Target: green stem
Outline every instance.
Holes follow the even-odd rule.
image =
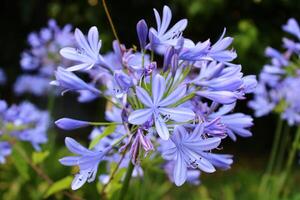
[[[122,125],[122,123],[108,122],[87,122],[91,125],[95,126],[99,126],[112,125]]]
[[[126,174],[123,184],[122,188],[120,193],[119,200],[124,200],[127,192],[128,190],[129,183],[132,176],[132,171],[133,173],[134,166],[131,161],[130,161]]]
[[[266,196],[268,196],[269,193],[268,188],[270,187],[269,183],[270,181],[270,177],[273,169],[277,151],[278,151],[278,148],[280,140],[281,130],[282,132],[283,121],[280,116],[279,114],[278,116],[277,125],[275,135],[273,141],[272,148],[268,164],[266,171],[263,175],[259,186],[259,190],[258,195],[259,193],[259,198],[263,199],[267,199]]]
[[[55,99],[54,91],[52,90],[50,91],[49,92],[48,98],[47,101],[48,99],[47,105],[47,109],[49,113],[50,117],[52,117],[54,111]]]
[[[285,167],[282,174],[277,182],[276,187],[274,192],[272,192],[274,195],[273,199],[279,199],[277,198],[281,195],[280,194],[284,189],[286,185],[286,183],[289,177],[294,159],[300,142],[300,125],[298,128],[290,151],[288,157]]]
[[[281,186],[284,186],[286,181],[288,178],[290,174],[292,167],[293,162],[295,158],[298,147],[299,149],[300,139],[300,126],[299,126],[296,133],[291,149],[291,151],[289,153],[287,162],[285,167],[284,174],[281,184]],[[279,189],[281,189],[280,187]]]
[[[292,146],[291,152],[290,152],[286,166],[287,171],[288,170],[287,172],[289,173],[291,169],[292,164],[294,160],[296,152],[298,148],[300,141],[300,126],[299,126],[296,133]]]
[[[277,158],[277,162],[275,163],[277,163],[275,168],[275,172],[280,172],[283,166],[284,154],[285,156],[286,149],[289,139],[290,126],[287,124],[285,124],[284,130],[281,141]]]
[[[117,34],[117,32],[114,26],[110,13],[106,4],[106,0],[102,0],[102,3],[107,17],[113,33],[115,37],[119,44],[119,45],[121,44],[119,38]]]
[[[280,139],[281,134],[283,125],[283,121],[279,115],[275,134],[273,143],[270,157],[267,169],[266,174],[271,174],[274,167],[275,160],[279,145]]]

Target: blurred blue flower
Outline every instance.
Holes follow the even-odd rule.
[[[11,145],[7,142],[1,142],[0,140],[0,164],[4,164],[5,162],[5,158],[11,154],[12,152]]]

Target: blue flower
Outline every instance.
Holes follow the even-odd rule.
[[[198,95],[209,99],[216,102],[223,104],[230,104],[234,102],[238,99],[243,98],[243,94],[240,93],[240,91],[243,87],[248,90],[248,84],[250,88],[256,86],[252,84],[253,81],[251,76],[250,80],[243,80],[241,70],[241,66],[234,66],[226,67],[221,63],[211,62],[208,64],[204,64],[201,66],[201,70],[198,76],[192,82],[199,86],[202,86],[200,90],[195,93]]]
[[[14,85],[14,91],[16,95],[21,95],[26,93],[30,93],[36,95],[36,96],[40,96],[44,95],[49,92],[50,87],[49,82],[50,81],[49,78],[45,77],[24,74],[18,77]]]
[[[10,155],[12,151],[11,146],[8,142],[0,142],[0,163],[3,164],[5,163],[5,158]]]
[[[97,173],[99,163],[103,160],[104,156],[111,150],[111,146],[107,148],[102,151],[93,151],[86,148],[71,138],[66,137],[68,138],[65,139],[65,143],[68,149],[73,153],[78,155],[79,156],[75,156],[65,157],[59,160],[62,165],[69,166],[79,166],[80,170],[81,171],[77,174],[72,182],[71,189],[76,190],[83,186],[85,182],[91,183],[90,182],[94,181]]]
[[[169,145],[167,149],[165,149],[162,155],[166,160],[175,160],[175,165],[174,169],[173,174],[174,181],[177,186],[181,186],[186,180],[187,176],[187,171],[188,167],[197,168],[205,172],[210,173],[215,172],[215,167],[211,163],[211,162],[202,156],[203,153],[214,149],[218,147],[221,141],[221,138],[203,138],[203,126],[200,124],[195,128],[193,132],[189,133],[183,126],[176,126],[174,130],[173,134],[168,141]]]
[[[210,57],[215,60],[220,62],[224,62],[226,63],[231,61],[235,59],[237,56],[236,52],[231,50],[226,50],[231,44],[233,40],[233,38],[229,37],[225,37],[224,39],[225,32],[226,34],[226,30],[225,28],[221,36],[217,42],[209,49],[208,57]]]
[[[61,67],[58,67],[57,71],[55,73],[56,80],[51,82],[50,84],[58,86],[64,89],[63,93],[67,92],[68,91],[74,91],[87,90],[95,94],[95,95],[99,95],[100,93],[101,92],[92,86],[86,83],[72,72],[68,71]]]
[[[71,71],[84,70],[88,70],[97,65],[98,66],[106,66],[106,65],[103,58],[99,53],[99,52],[101,48],[101,40],[99,40],[99,36],[98,29],[94,26],[89,30],[87,39],[79,29],[75,29],[75,38],[78,45],[78,48],[68,47],[61,49],[60,54],[64,57],[70,60],[80,63],[69,68],[66,70]]]
[[[166,83],[164,78],[158,74],[153,76],[152,85],[152,99],[146,90],[141,87],[137,86],[136,89],[136,93],[138,98],[143,104],[146,108],[135,110],[130,114],[128,119],[129,123],[139,125],[143,124],[150,119],[154,119],[156,130],[158,134],[162,139],[167,140],[169,137],[169,131],[166,122],[169,119],[173,120],[177,122],[186,122],[193,119],[195,115],[193,111],[187,108],[181,107],[168,107],[177,102],[186,95],[186,86],[184,85],[180,86],[176,89],[170,94],[164,98],[163,97],[166,91]],[[162,117],[165,116],[165,119]]]
[[[157,30],[151,27],[149,31],[149,35],[150,45],[151,49],[161,54],[163,54],[168,46],[176,46],[177,43],[179,38],[181,38],[182,33],[185,29],[187,25],[187,20],[183,19],[179,21],[172,27],[168,30],[172,17],[172,14],[170,9],[168,6],[164,6],[162,20],[157,10],[155,8],[154,11],[157,26]]]
[[[72,119],[70,118],[62,118],[56,121],[55,122],[56,125],[60,128],[64,130],[72,130],[88,126],[90,125],[90,123],[85,121]]]
[[[148,27],[145,21],[146,20],[140,20],[137,24],[137,26],[136,27],[138,36],[141,49],[144,49],[146,45],[148,33]]]
[[[40,145],[46,143],[48,139],[47,138],[47,130],[49,126],[49,113],[46,111],[41,111],[37,109],[34,105],[30,103],[25,101],[18,105],[13,105],[0,110],[0,117],[2,126],[0,128],[0,132],[3,127],[5,128],[7,124],[14,124],[10,131],[7,133],[11,136],[16,138],[22,141],[26,141],[31,143],[35,150],[40,151],[41,149]]]
[[[236,137],[235,134],[236,134],[243,137],[248,137],[252,136],[252,133],[247,129],[254,125],[253,124],[253,119],[251,116],[243,114],[244,113],[239,113],[227,114],[232,111],[235,106],[235,104],[228,104],[230,105],[225,105],[219,109],[219,111],[214,113],[209,116],[209,118],[213,119],[217,117],[220,117],[221,123],[222,123],[226,126],[226,130],[227,134],[232,140],[236,141]]]
[[[290,18],[287,23],[288,24],[283,25],[282,28],[285,31],[289,33],[294,35],[295,36],[300,40],[300,28],[297,22],[294,18]]]

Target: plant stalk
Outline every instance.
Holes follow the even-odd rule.
[[[134,166],[131,161],[130,161],[126,174],[123,184],[122,188],[120,193],[119,200],[124,200],[127,192],[128,191],[128,187],[130,182],[131,176],[132,178],[132,174],[134,167]]]

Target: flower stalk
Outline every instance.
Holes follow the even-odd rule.
[[[119,200],[124,200],[127,192],[128,190],[129,185],[132,175],[133,170],[134,168],[134,164],[133,166],[132,162],[130,162],[128,167],[126,173],[123,184],[122,188],[120,193]]]

